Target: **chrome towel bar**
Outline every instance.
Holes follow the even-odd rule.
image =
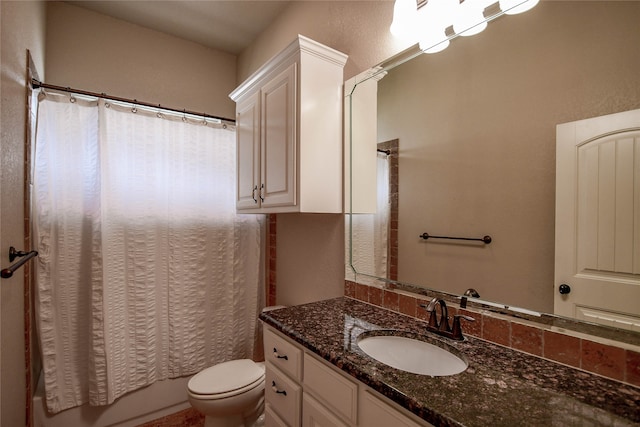
[[[13,273],[28,261],[38,255],[38,251],[23,252],[25,251],[17,251],[12,245],[9,250],[9,259],[12,263],[16,258],[21,257],[19,261],[13,264],[9,268],[3,269],[0,273],[1,278],[8,278],[12,277]]]
[[[424,232],[419,237],[425,240],[432,238],[439,239],[461,240],[472,241],[481,241],[485,243],[485,244],[489,244],[492,242],[492,238],[490,236],[486,235],[484,237],[480,238],[471,238],[457,237],[439,236],[429,235],[428,233]]]

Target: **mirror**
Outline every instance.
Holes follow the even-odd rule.
[[[556,128],[558,124],[640,108],[640,52],[636,46],[640,36],[640,2],[576,1],[568,2],[544,1],[526,14],[496,18],[481,35],[453,40],[449,49],[433,55],[417,54],[415,49],[376,67],[371,74],[377,76],[377,142],[397,141],[398,175],[397,262],[386,262],[385,280],[396,267],[398,282],[460,295],[468,288],[475,288],[484,300],[543,313],[554,313],[554,287]],[[368,267],[377,263],[358,241],[374,246],[377,237],[365,236],[366,226],[356,225],[347,243],[352,249],[349,262],[360,276],[382,276]],[[418,238],[423,232],[432,235],[479,238],[489,234],[493,242],[428,240]],[[357,114],[360,82],[351,93],[354,118]],[[356,222],[367,216],[354,207],[351,220]],[[356,200],[360,186],[353,184],[351,199]],[[357,138],[358,126],[350,124],[351,137]],[[354,149],[352,162],[360,154]]]

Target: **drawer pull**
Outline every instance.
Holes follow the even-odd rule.
[[[287,394],[288,393],[284,390],[279,390],[276,386],[276,385],[275,381],[272,381],[272,388],[275,393],[279,394],[283,394],[285,397]]]
[[[280,355],[275,347],[273,350],[273,352],[276,357],[276,358],[281,359],[288,360],[288,356],[286,355]]]

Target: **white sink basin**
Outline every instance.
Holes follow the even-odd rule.
[[[365,337],[358,341],[358,346],[369,356],[387,365],[397,369],[417,374],[436,376],[445,376],[457,374],[464,371],[468,366],[467,361],[440,347],[420,340],[399,336],[378,335]]]

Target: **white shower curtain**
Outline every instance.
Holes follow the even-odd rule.
[[[121,395],[160,380],[187,375],[224,360],[252,356],[259,308],[263,306],[261,240],[265,228],[262,215],[235,215],[235,133],[216,125],[145,111],[99,101],[87,101],[50,93],[40,96],[34,157],[33,198],[34,247],[39,251],[36,278],[36,320],[41,346],[47,407],[52,414],[80,404],[108,405]]]
[[[377,193],[376,212],[371,214],[351,214],[351,228],[347,223],[345,229],[347,233],[351,230],[351,247],[353,263],[358,272],[379,277],[387,277],[388,271],[388,252],[389,244],[388,239],[390,223],[390,201],[389,164],[388,155],[378,152],[376,165],[377,171],[377,181],[376,185]],[[349,236],[345,236],[348,242]]]

